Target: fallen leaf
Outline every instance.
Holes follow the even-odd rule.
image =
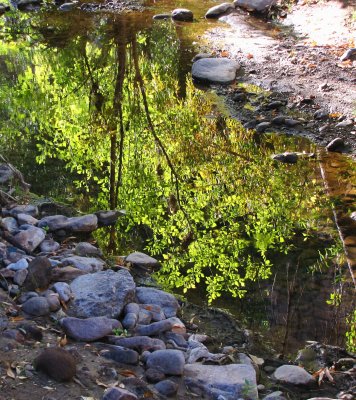
[[[58,343],[59,346],[62,347],[66,346],[68,342],[67,339],[66,335],[65,335],[61,338],[59,338]]]
[[[20,316],[15,316],[17,317],[12,317],[10,318],[10,322],[18,322],[24,320],[24,317]]]
[[[126,377],[130,377],[132,376],[137,377],[137,376],[134,371],[127,369],[123,370],[122,370],[118,373],[121,373],[119,374]]]
[[[246,55],[247,59],[251,59],[254,58],[253,54],[249,53]]]

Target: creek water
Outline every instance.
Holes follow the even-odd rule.
[[[346,320],[354,310],[353,253],[355,242],[354,233],[344,220],[355,205],[355,169],[351,160],[340,155],[327,154],[305,139],[273,133],[257,136],[231,117],[213,88],[198,89],[192,84],[190,74],[192,56],[201,50],[201,37],[206,29],[217,24],[202,18],[213,2],[147,2],[145,11],[118,15],[114,13],[73,11],[62,13],[52,7],[30,13],[10,12],[1,17],[0,42],[0,141],[3,154],[24,173],[39,201],[50,198],[62,201],[84,212],[115,207],[125,211],[114,229],[96,231],[95,239],[112,259],[132,251],[144,251],[158,258],[163,266],[156,279],[165,287],[177,291],[196,303],[225,309],[237,316],[251,330],[265,334],[265,340],[279,351],[292,352],[303,346],[306,339],[345,345]],[[194,11],[195,21],[191,23],[151,20],[154,14],[170,11],[177,7],[185,7]],[[315,153],[314,157],[301,157],[296,165],[278,164],[270,156],[285,151]],[[339,233],[348,239],[348,261]]]

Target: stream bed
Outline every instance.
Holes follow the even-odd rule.
[[[95,238],[113,262],[132,251],[143,251],[159,259],[163,267],[155,276],[161,285],[201,305],[209,305],[229,311],[253,331],[262,333],[267,343],[277,351],[290,354],[303,346],[307,339],[345,346],[345,336],[354,306],[355,231],[349,216],[354,209],[356,193],[354,161],[337,153],[329,153],[291,132],[258,134],[246,128],[230,114],[216,88],[196,88],[190,78],[191,60],[201,49],[199,41],[205,30],[220,23],[203,20],[206,10],[215,3],[207,1],[200,3],[165,1],[158,4],[148,3],[145,11],[122,14],[80,11],[60,12],[53,6],[29,13],[11,11],[1,17],[0,58],[0,137],[1,153],[24,174],[39,202],[52,199],[68,205],[63,210],[75,208],[83,212],[112,208],[124,210],[116,228],[97,231]],[[154,14],[173,11],[177,6],[190,8],[196,17],[194,23],[152,20]],[[258,86],[243,87],[252,96],[255,106],[269,101],[269,95]],[[279,163],[271,157],[286,151],[301,154],[296,164]],[[239,90],[241,82],[231,86]]]

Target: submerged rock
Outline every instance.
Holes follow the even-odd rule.
[[[193,63],[192,69],[192,77],[198,81],[207,83],[228,84],[232,83],[235,80],[237,72],[240,66],[237,62],[226,58],[203,58]]]

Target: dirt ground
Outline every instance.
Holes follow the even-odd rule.
[[[218,53],[239,60],[244,71],[242,80],[283,95],[288,102],[288,108],[296,107],[302,111],[307,111],[313,121],[313,113],[320,109],[325,111],[329,116],[309,127],[312,138],[315,142],[324,146],[337,136],[343,138],[348,146],[347,152],[356,154],[356,128],[355,124],[356,112],[356,61],[350,60],[341,62],[340,58],[346,50],[355,47],[356,36],[355,1],[312,1],[302,0],[286,11],[286,15],[282,12],[283,18],[279,17],[271,20],[264,20],[262,16],[257,17],[249,16],[247,12],[239,9],[219,20],[226,23],[208,32],[207,37],[210,46]],[[347,120],[351,123],[346,127],[334,127],[343,120]]]

